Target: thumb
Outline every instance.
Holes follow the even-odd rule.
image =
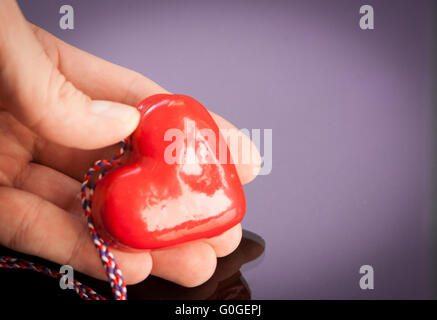
[[[15,1],[0,1],[0,107],[10,112],[21,122],[37,134],[53,142],[70,147],[85,149],[91,149],[98,148],[115,143],[128,136],[137,127],[140,117],[139,112],[131,106],[109,101],[95,101],[76,88],[61,73],[49,58],[29,27]]]

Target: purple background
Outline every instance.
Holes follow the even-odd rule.
[[[243,227],[261,235],[267,241],[263,258],[242,269],[254,298],[431,298],[432,280],[430,178],[432,90],[432,1],[342,0],[256,1],[28,1],[19,2],[28,19],[66,41],[103,58],[143,73],[172,92],[191,95],[241,128],[273,128],[273,172],[245,186],[248,208]],[[372,4],[375,10],[375,31],[363,31],[358,27],[359,7],[364,4]],[[359,267],[368,263],[375,268],[375,291],[362,291],[359,287]],[[75,30],[64,31],[59,28],[59,6],[70,3],[75,9]]]

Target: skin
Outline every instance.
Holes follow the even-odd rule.
[[[140,74],[100,59],[65,43],[43,30],[26,22],[14,0],[1,0],[0,5],[0,244],[14,250],[44,258],[60,264],[69,264],[76,270],[100,279],[106,279],[105,273],[90,237],[80,206],[79,192],[81,179],[91,163],[95,160],[109,158],[119,149],[118,141],[130,134],[138,125],[139,115],[133,106],[149,95],[169,92]],[[211,277],[216,267],[217,257],[225,256],[235,250],[241,239],[241,225],[237,225],[219,236],[187,243],[163,249],[134,253],[112,250],[128,284],[138,283],[152,274],[188,287],[200,285]],[[254,155],[250,164],[236,166],[242,183],[248,183],[256,177],[261,163],[259,154],[253,145]],[[117,116],[97,115],[91,110],[94,100],[103,100],[117,109]],[[220,128],[234,128],[234,126],[216,114],[211,113]]]

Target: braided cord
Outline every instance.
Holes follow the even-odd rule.
[[[94,244],[99,253],[103,265],[115,299],[118,300],[127,300],[127,293],[126,284],[121,271],[115,259],[110,250],[103,240],[98,234],[95,228],[91,214],[93,194],[97,184],[104,176],[110,168],[119,163],[121,158],[125,151],[127,146],[126,140],[123,140],[121,148],[117,154],[110,160],[97,160],[85,175],[84,180],[82,184],[81,191],[82,207],[87,218],[87,225]],[[89,187],[89,181],[93,174],[101,168],[101,172],[95,182]]]
[[[32,263],[32,262],[22,259],[3,256],[0,256],[0,267],[10,269],[22,269],[29,270],[37,272],[42,273],[50,277],[55,278],[59,280],[65,275],[63,274],[41,265]],[[75,279],[73,279],[73,288],[80,297],[85,300],[106,300],[104,297],[94,291],[94,290],[78,281]]]
[[[123,139],[121,147],[117,154],[110,160],[98,160],[91,166],[85,175],[81,188],[81,196],[82,208],[87,220],[87,225],[94,244],[99,254],[112,290],[113,295],[116,300],[127,300],[127,291],[126,284],[121,271],[112,253],[104,241],[98,234],[95,228],[91,213],[93,195],[97,184],[112,167],[120,163],[120,159],[124,154],[128,144],[126,139]],[[60,279],[65,275],[61,273],[41,265],[35,264],[29,261],[23,259],[4,256],[0,256],[0,268],[15,269],[24,269],[42,273],[53,278]],[[73,280],[73,288],[80,297],[85,300],[107,300],[87,286],[74,279]],[[90,180],[94,173],[100,170],[100,172],[94,183],[89,186]]]

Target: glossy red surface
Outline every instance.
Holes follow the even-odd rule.
[[[179,95],[158,94],[144,100],[136,107],[141,113],[140,124],[132,136],[133,150],[128,153],[122,165],[110,171],[97,185],[93,200],[92,213],[97,229],[103,238],[114,246],[127,249],[153,249],[174,245],[193,240],[216,236],[242,221],[246,209],[244,192],[234,164],[230,161],[225,162],[219,156],[221,144],[230,159],[229,151],[217,126],[207,110],[198,102],[191,97]]]

